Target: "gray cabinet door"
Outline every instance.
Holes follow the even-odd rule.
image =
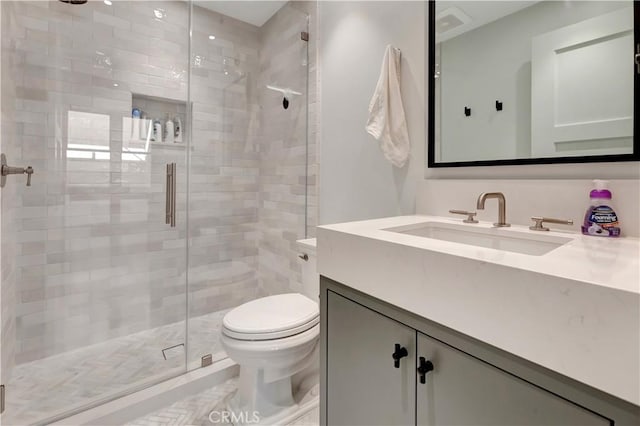
[[[421,384],[417,379],[417,424],[433,426],[455,425],[494,426],[503,425],[507,426],[524,425],[538,426],[565,425],[587,426],[592,425],[610,425],[608,420],[489,364],[418,332],[416,358],[424,357],[433,363],[434,369],[426,374],[426,384]]]
[[[327,424],[332,426],[347,425],[351,426],[364,425],[396,425],[415,425],[415,330],[360,305],[329,290],[327,298],[327,381],[326,385],[327,409]],[[392,356],[395,344],[399,344],[407,349],[409,355],[399,360],[399,368],[395,368]]]

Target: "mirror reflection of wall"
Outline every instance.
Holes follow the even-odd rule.
[[[632,1],[443,1],[436,3],[435,136],[436,162],[452,162],[622,154],[633,154],[633,98],[634,90],[633,57],[634,45]]]

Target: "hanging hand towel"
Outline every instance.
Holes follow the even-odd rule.
[[[389,45],[386,49],[379,79],[373,96],[369,105],[369,118],[365,129],[378,141],[385,156],[393,165],[400,168],[404,166],[409,155],[410,144],[404,110],[402,102],[400,86],[400,64],[401,54],[400,50]]]

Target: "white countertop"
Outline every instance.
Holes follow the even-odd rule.
[[[509,252],[422,237],[384,230],[432,221],[490,229],[491,223],[463,224],[460,219],[426,216],[401,216],[318,227],[318,267],[319,273],[372,296],[473,337],[584,383],[640,406],[640,240],[636,238],[608,238],[553,231],[542,233],[520,226],[490,231],[497,233],[518,232],[535,236],[568,237],[571,241],[541,256]],[[608,368],[593,368],[604,363]]]

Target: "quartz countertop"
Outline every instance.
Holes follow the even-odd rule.
[[[318,227],[318,272],[355,289],[480,340],[627,401],[640,406],[640,239],[595,237],[553,230],[548,232],[531,231],[524,226],[496,229],[490,223],[464,224],[459,219],[413,215],[328,225]],[[508,235],[514,231],[524,235],[566,238],[569,242],[542,255],[529,255],[422,237],[388,230],[414,226],[425,222],[434,222],[488,229],[497,235]],[[608,368],[593,368],[605,361]]]

